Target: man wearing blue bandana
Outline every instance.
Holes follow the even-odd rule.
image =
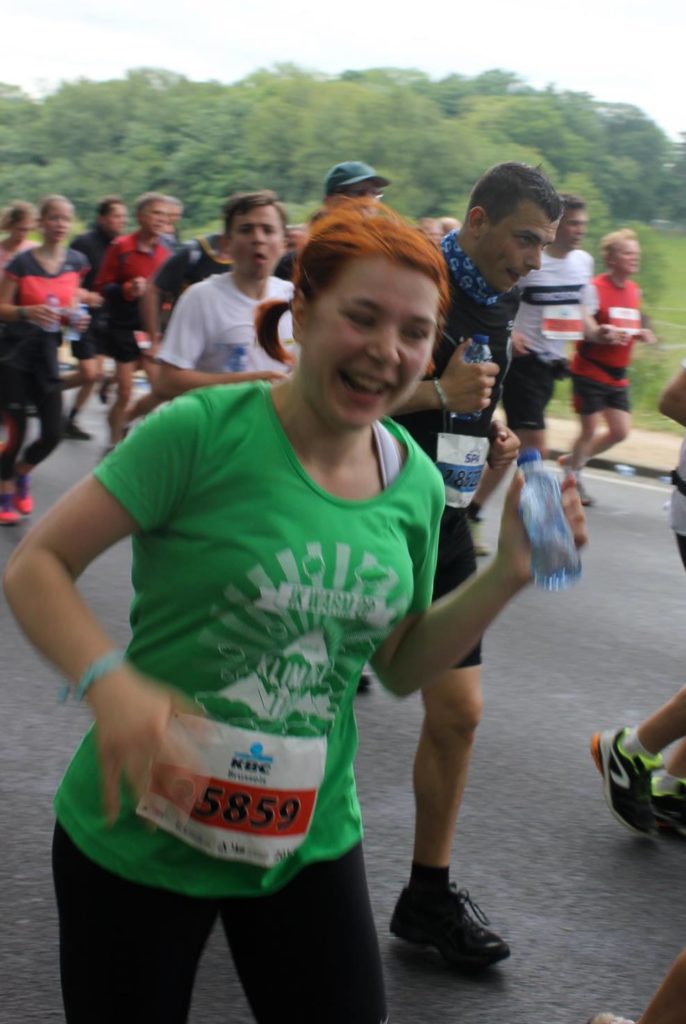
[[[446,482],[446,507],[442,522],[434,590],[434,600],[453,589],[476,570],[476,559],[466,511],[486,463],[495,470],[504,468],[516,458],[520,442],[510,430],[492,419],[510,359],[510,335],[519,300],[514,287],[521,277],[540,266],[543,249],[554,241],[563,204],[550,183],[539,170],[517,163],[503,163],[488,170],[473,188],[463,226],[447,234],[441,243],[451,275],[452,306],[436,356],[434,374],[420,383],[399,418],[439,467]],[[459,968],[478,969],[508,957],[509,945],[485,926],[489,923],[465,890],[450,883],[449,871],[455,826],[466,783],[473,742],[482,707],[480,676],[480,644],[455,668],[426,682],[422,690],[425,714],[414,766],[416,817],[412,868],[408,886],[402,891],[391,921],[391,932],[411,942],[436,947],[445,959]],[[464,361],[466,342],[475,335],[488,335],[493,362],[475,364]]]

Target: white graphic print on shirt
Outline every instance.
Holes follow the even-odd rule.
[[[407,594],[389,602],[388,597],[399,580],[395,570],[380,564],[373,553],[363,551],[357,564],[351,564],[353,554],[348,544],[336,543],[330,573],[320,542],[307,543],[305,556],[300,559],[287,548],[276,556],[284,577],[275,582],[259,564],[247,576],[260,593],[254,600],[233,583],[224,590],[227,605],[214,608],[215,621],[202,635],[201,644],[214,650],[220,659],[219,674],[226,686],[218,691],[201,691],[195,698],[212,718],[239,726],[294,735],[324,735],[330,730],[347,686],[407,608]]]

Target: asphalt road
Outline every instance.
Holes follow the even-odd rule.
[[[686,915],[681,894],[686,845],[677,839],[642,840],[621,829],[605,808],[599,778],[587,750],[592,730],[638,721],[683,683],[681,628],[686,582],[663,509],[667,486],[593,473],[587,481],[599,502],[589,513],[591,536],[581,583],[567,594],[550,595],[530,589],[516,600],[489,632],[485,644],[485,709],[452,862],[454,879],[468,890],[513,947],[510,960],[474,978],[454,973],[434,953],[406,946],[387,932],[391,911],[409,870],[412,836],[411,764],[421,720],[420,698],[394,699],[377,685],[356,700],[361,738],[357,772],[366,825],[366,854],[370,886],[384,961],[393,1024],[425,1021],[476,1024],[583,1024],[591,1013],[607,1007],[635,1018],[686,939]],[[4,666],[0,703],[0,1024],[63,1021],[57,973],[56,925],[50,878],[51,795],[88,718],[84,709],[55,706],[58,679],[20,636],[3,602],[0,629]],[[219,934],[208,945],[198,978],[190,1024],[247,1024],[252,1020]],[[102,557],[84,576],[83,589],[118,641],[126,642],[129,589],[128,547],[123,543]],[[34,476],[39,513],[93,465],[99,451],[98,444],[67,442]],[[3,563],[25,528],[0,531],[0,558]],[[496,529],[495,507],[486,522],[492,538]],[[100,430],[98,408],[88,414]],[[283,1020],[298,1018],[292,1005]]]

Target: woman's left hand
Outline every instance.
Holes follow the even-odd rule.
[[[521,495],[524,479],[522,473],[517,471],[508,490],[503,511],[498,546],[497,560],[510,580],[517,586],[522,586],[532,579],[531,560],[531,546],[519,510]],[[576,547],[580,548],[586,544],[588,539],[585,515],[574,479],[570,475],[561,484],[562,500],[562,508],[573,535]]]

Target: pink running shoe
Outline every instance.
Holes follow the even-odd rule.
[[[33,499],[30,493],[29,486],[29,475],[25,475],[16,477],[16,490],[14,496],[14,507],[21,515],[27,516],[31,514],[33,510]]]
[[[21,518],[19,514],[13,506],[13,495],[0,495],[0,526],[4,526],[15,525],[19,522]]]

